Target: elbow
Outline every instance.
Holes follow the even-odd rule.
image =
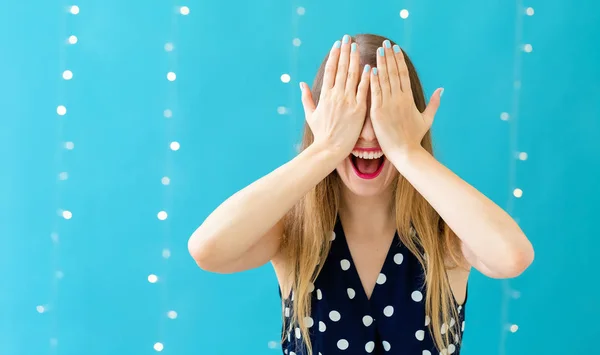
[[[526,246],[518,248],[510,252],[510,256],[506,259],[508,260],[503,273],[502,278],[515,278],[521,275],[524,271],[528,269],[533,262],[534,258],[534,250],[531,244],[528,241]]]
[[[205,271],[213,272],[215,268],[214,261],[211,261],[211,255],[215,254],[214,249],[215,251],[214,242],[209,241],[212,239],[204,237],[196,230],[190,237],[188,240],[188,251],[190,255],[193,259],[199,268]]]

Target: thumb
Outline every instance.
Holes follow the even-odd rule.
[[[300,85],[301,92],[302,94],[301,99],[305,114],[307,118],[315,111],[316,107],[310,90],[307,85],[303,82],[301,82]]]
[[[438,88],[431,97],[429,103],[426,108],[422,114],[426,122],[431,126],[433,122],[436,113],[440,105],[441,99],[442,93],[443,95],[444,89],[442,88]]]

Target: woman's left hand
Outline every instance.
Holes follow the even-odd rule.
[[[394,153],[403,153],[421,145],[421,141],[426,133],[430,128],[439,105],[443,89],[437,89],[432,96],[430,101],[422,114],[417,108],[414,101],[407,65],[402,51],[396,44],[391,48],[391,44],[387,39],[377,51],[377,68],[372,69],[370,78],[371,94],[371,107],[370,116],[374,131],[380,146],[384,153],[389,156]]]

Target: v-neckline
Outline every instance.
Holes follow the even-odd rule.
[[[342,234],[343,244],[344,251],[347,255],[351,265],[348,271],[352,272],[358,284],[360,289],[361,295],[368,304],[372,303],[379,285],[376,281],[372,291],[370,297],[367,296],[367,292],[363,284],[347,240],[346,234],[340,219],[338,218],[337,222],[339,230]],[[392,254],[394,248],[394,244],[399,238],[397,231],[395,231],[394,236],[390,242],[385,258],[381,266],[376,280],[379,278],[379,275],[383,274],[386,269]]]

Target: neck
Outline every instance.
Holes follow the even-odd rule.
[[[396,229],[396,223],[392,208],[394,199],[393,192],[391,189],[379,195],[366,197],[354,195],[351,191],[344,187],[341,194],[339,215],[344,227],[346,236],[350,235],[352,238],[369,239],[382,237],[386,237],[391,233],[395,233]]]

